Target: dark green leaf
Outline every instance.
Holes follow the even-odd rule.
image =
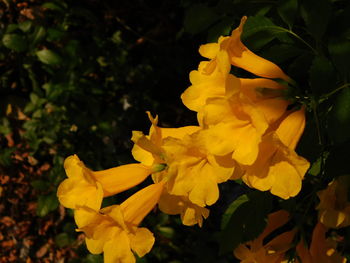
[[[272,201],[271,196],[267,193],[256,191],[248,194],[249,201],[244,201],[244,198],[239,201],[240,205],[236,208],[231,210],[234,210],[225,227],[221,232],[220,247],[220,252],[223,253],[232,252],[232,250],[240,244],[246,242],[255,238],[262,232],[266,225],[266,216],[270,211],[272,207]]]
[[[203,31],[219,19],[218,15],[213,11],[213,9],[203,4],[196,4],[187,10],[184,21],[184,27],[186,31],[192,34],[197,34]]]
[[[65,32],[63,31],[58,30],[53,28],[49,28],[47,31],[47,38],[45,38],[49,41],[57,41],[59,40],[64,36]]]
[[[21,52],[25,50],[27,47],[27,43],[25,37],[17,34],[5,34],[2,39],[2,42],[4,45],[6,47],[17,52]]]
[[[332,136],[333,140],[338,143],[344,142],[350,138],[350,87],[347,87],[340,92],[337,96],[334,106],[331,113],[330,120],[329,131]]]
[[[301,14],[305,22],[307,29],[310,33],[316,40],[320,40],[324,34],[326,30],[331,16],[332,6],[329,0],[307,0],[301,2],[302,6],[301,10]]]
[[[279,15],[282,19],[289,27],[291,29],[293,25],[298,8],[298,1],[296,0],[285,0],[277,2],[279,5],[278,6],[277,11]]]
[[[343,175],[348,174],[350,174],[349,158],[350,154],[350,140],[346,142],[338,145],[330,149],[330,152],[326,162],[326,171],[328,175],[332,178]]]
[[[262,16],[252,16],[247,19],[242,36],[243,39],[249,37],[258,32],[263,31],[270,34],[275,35],[281,33],[289,32],[288,31],[288,30],[282,27],[280,27],[274,24],[271,20],[266,17]]]
[[[18,23],[19,30],[20,28],[23,32],[27,32],[31,29],[32,25],[32,21],[31,20],[27,20],[19,24]]]
[[[225,229],[227,225],[227,224],[230,219],[232,215],[236,210],[239,206],[248,201],[250,200],[248,198],[246,194],[239,196],[236,200],[232,202],[223,215],[221,221],[221,230]]]
[[[250,48],[254,50],[258,50],[277,37],[279,34],[286,33],[288,30],[284,28],[277,26],[269,19],[263,16],[254,16],[248,18],[246,22],[242,36],[242,41]]]
[[[56,235],[54,239],[56,245],[61,248],[64,247],[65,247],[71,244],[74,240],[75,239],[73,239],[66,233],[61,233],[57,235]]]
[[[341,39],[337,38],[332,40],[329,45],[328,48],[336,68],[341,74],[343,78],[344,79],[348,81],[350,80],[350,69],[349,65],[350,57],[350,40],[348,39]]]
[[[232,24],[232,18],[227,17],[222,19],[221,20],[221,21],[216,24],[210,28],[210,29],[208,32],[208,38],[207,36],[208,42],[217,42],[219,37],[222,36],[229,35],[231,30]]]
[[[36,26],[34,32],[30,35],[30,39],[29,44],[30,42],[31,47],[35,47],[39,42],[43,40],[46,34],[46,31],[44,27],[42,26]]]
[[[47,2],[43,4],[42,7],[52,10],[63,12],[64,10],[64,8],[60,5],[58,3],[52,2]]]
[[[3,148],[5,149],[0,149],[0,164],[4,166],[8,166],[12,165],[12,153],[14,152],[15,148]]]
[[[36,190],[43,191],[47,190],[50,185],[49,186],[49,182],[41,180],[35,180],[31,182],[32,187]]]
[[[310,70],[309,75],[309,79],[311,87],[312,90],[315,95],[320,95],[334,89],[335,88],[334,86],[336,82],[336,79],[335,70],[332,64],[329,60],[324,57],[318,56],[316,56],[313,61]]]
[[[41,62],[45,64],[52,65],[56,65],[61,63],[62,61],[61,57],[56,53],[51,50],[45,49],[42,50],[38,51],[37,50],[36,54]]]
[[[57,209],[57,208],[59,204],[55,193],[54,193],[47,195],[43,195],[39,196],[38,200],[37,209],[37,215],[41,217],[43,217],[53,210]]]
[[[89,254],[83,262],[86,263],[103,263],[103,257],[100,255],[95,255]]]

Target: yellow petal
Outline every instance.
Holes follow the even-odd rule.
[[[184,207],[184,210],[182,214],[181,212],[181,219],[183,224],[189,226],[191,226],[197,224],[201,227],[203,223],[203,219],[206,219],[209,215],[209,209],[195,205],[195,204],[191,205],[188,205]]]
[[[104,240],[98,240],[87,238],[85,238],[86,246],[90,253],[95,254],[99,254],[103,252],[103,247],[105,243]]]
[[[193,134],[194,133],[201,129],[199,126],[183,126],[185,127],[173,128],[161,128],[162,138],[173,137],[173,138],[182,139],[187,135]]]
[[[132,149],[132,154],[135,160],[138,161],[147,166],[151,166],[154,163],[155,159],[151,153],[142,148],[136,144],[135,143]]]
[[[301,188],[301,179],[298,173],[294,167],[289,163],[285,161],[281,161],[270,167],[269,176],[274,177],[275,179],[273,184],[271,187],[271,193],[284,199],[287,199],[296,195],[300,192]]]
[[[123,202],[120,206],[123,212],[125,222],[127,222],[134,225],[138,225],[143,219],[154,207],[157,203],[163,190],[164,184],[162,181],[161,183],[153,184],[139,191],[133,195]]]
[[[189,194],[189,200],[193,203],[199,206],[203,207],[207,205],[212,205],[218,200],[219,196],[219,191],[218,186],[216,182],[215,172],[212,167],[208,163],[203,165],[199,165],[196,168],[197,175],[196,178],[197,182]]]
[[[220,49],[220,47],[218,43],[208,43],[210,44],[201,45],[199,49],[199,54],[200,52],[201,56],[211,59],[215,58]]]
[[[162,149],[161,151],[160,147],[155,144],[140,131],[132,131],[132,136],[131,140],[136,144],[145,150],[156,155],[161,155],[162,153]]]
[[[101,171],[97,171],[93,173],[94,178],[101,184],[104,191],[104,196],[110,196],[122,192],[135,186],[139,184],[143,181],[150,175],[152,171],[150,166],[146,166],[142,164],[138,164],[134,163],[136,164],[131,164],[123,165],[113,168]]]
[[[276,133],[283,144],[290,148],[294,150],[304,130],[305,126],[305,112],[304,108],[301,108],[300,110],[293,112],[286,117],[281,123],[278,128],[277,127]]]
[[[119,233],[114,236],[114,238],[104,244],[104,262],[107,263],[135,263],[136,261],[134,254],[131,252],[130,243],[129,237],[127,235],[125,231],[120,231]]]
[[[78,206],[86,206],[96,210],[99,210],[103,197],[103,191],[102,187],[100,183],[96,183],[92,185],[83,180],[67,178],[59,186],[57,191],[57,195],[60,202],[65,207],[74,209]]]
[[[242,43],[240,38],[243,31],[244,25],[248,17],[242,17],[239,27],[232,31],[229,43],[222,43],[222,45],[229,45],[228,49],[231,57],[231,63],[236,66],[244,69],[254,74],[262,77],[271,78],[279,78],[284,80],[289,81],[290,79],[277,65],[257,55],[252,52]]]
[[[74,210],[74,218],[76,223],[79,229],[80,228],[81,229],[85,227],[93,222],[98,222],[100,218],[99,217],[98,210],[95,210],[88,207],[82,206],[84,207],[78,207],[78,208]]]
[[[136,228],[134,231],[129,234],[130,242],[131,249],[140,257],[141,257],[148,253],[152,248],[155,241],[155,239],[153,235],[148,229],[144,228]]]

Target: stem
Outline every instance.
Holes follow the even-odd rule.
[[[285,29],[285,31],[293,36],[299,40],[312,50],[316,55],[317,53],[317,51],[309,44],[298,35],[292,31],[290,30]]]
[[[330,92],[327,94],[323,95],[320,101],[321,102],[322,102],[328,98],[329,97],[333,95],[339,91],[345,88],[350,87],[350,83],[347,83],[343,85]]]

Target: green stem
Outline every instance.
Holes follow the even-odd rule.
[[[339,91],[345,88],[350,87],[350,83],[347,83],[343,85],[330,92],[327,94],[323,95],[321,99],[320,98],[320,102],[322,102],[328,98],[329,97],[333,95]]]
[[[297,39],[301,41],[303,43],[313,51],[313,53],[317,54],[318,52],[308,43],[298,35],[292,31],[290,30],[285,29],[285,31],[293,36]]]

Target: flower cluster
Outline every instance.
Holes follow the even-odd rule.
[[[287,199],[298,194],[301,188],[301,182],[309,166],[309,162],[296,154],[295,149],[304,129],[305,123],[305,116],[303,107],[293,107],[285,97],[287,87],[277,80],[287,83],[292,81],[277,65],[254,54],[240,41],[246,17],[243,17],[239,26],[228,37],[220,37],[217,43],[212,43],[200,46],[199,53],[208,60],[200,62],[198,69],[190,73],[191,86],[181,95],[184,105],[197,113],[198,125],[175,128],[162,128],[158,126],[158,117],[154,117],[148,112],[151,126],[148,134],[133,130],[132,139],[134,146],[131,152],[138,163],[129,164],[102,171],[93,171],[87,168],[76,155],[68,157],[65,162],[65,168],[68,178],[61,183],[57,192],[59,200],[63,206],[73,209],[78,230],[85,233],[87,247],[91,253],[104,253],[105,262],[135,262],[134,252],[140,257],[149,252],[154,242],[154,238],[151,232],[145,228],[138,227],[145,216],[157,205],[162,212],[172,215],[180,215],[184,225],[201,225],[209,215],[208,206],[213,205],[219,198],[219,184],[231,180],[242,179],[249,187],[264,191],[269,191],[280,198]],[[120,193],[141,183],[150,176],[154,183],[139,191],[119,205],[101,208],[103,198]],[[256,76],[250,78],[240,78],[230,73],[233,67],[240,68]],[[260,239],[250,246],[265,249]],[[247,249],[243,247],[236,257],[241,258]],[[294,232],[289,232],[288,241],[292,238]],[[281,252],[273,256],[280,259]]]

